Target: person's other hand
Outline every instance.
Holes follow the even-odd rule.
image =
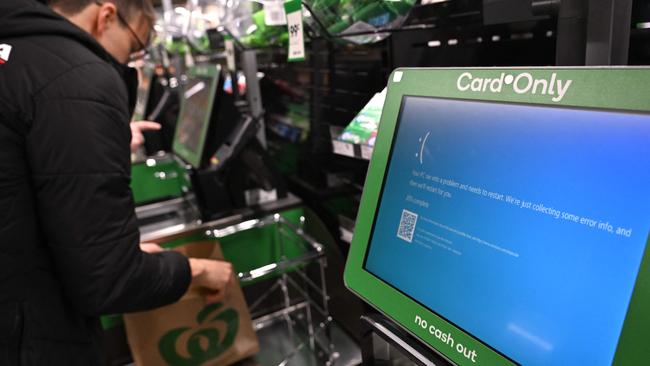
[[[232,283],[232,275],[233,271],[232,264],[228,262],[215,260],[190,258],[190,265],[192,272],[192,283],[208,289],[208,293],[205,295],[207,303],[215,303],[224,300],[228,290]]]
[[[155,243],[141,243],[140,246],[141,251],[148,253],[156,253],[163,252],[166,250],[163,248]]]
[[[147,121],[135,121],[130,123],[131,132],[132,136],[130,148],[131,148],[131,152],[136,152],[139,147],[144,143],[144,138],[143,131],[159,130],[161,129],[161,125],[155,122]]]

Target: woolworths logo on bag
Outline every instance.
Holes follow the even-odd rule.
[[[525,94],[544,95],[549,96],[553,102],[561,102],[568,91],[573,81],[559,79],[555,72],[548,78],[535,78],[530,72],[523,72],[518,74],[505,72],[501,73],[499,77],[493,78],[478,77],[469,72],[464,72],[457,78],[457,88],[463,92],[469,92],[492,93],[513,92],[520,95]]]
[[[208,361],[215,359],[232,346],[237,335],[239,324],[239,314],[233,309],[226,309],[222,311],[218,311],[224,304],[217,303],[206,307],[197,314],[197,328],[184,327],[173,329],[164,335],[159,342],[159,350],[162,357],[169,365],[180,366],[199,366]],[[225,330],[225,334],[221,334],[220,329]]]

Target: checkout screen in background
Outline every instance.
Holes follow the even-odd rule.
[[[193,77],[185,88],[183,104],[184,102],[183,114],[179,119],[176,140],[188,150],[195,154],[200,153],[200,149],[202,145],[201,137],[204,130],[207,126],[210,111],[209,108],[211,101],[211,88],[213,80],[211,78],[197,77]]]
[[[650,221],[650,115],[413,97],[404,97],[393,148],[365,264],[366,270],[510,358],[524,365],[611,365],[646,244]]]

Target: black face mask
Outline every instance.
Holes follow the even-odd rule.
[[[129,115],[133,115],[136,106],[137,100],[137,93],[139,82],[138,74],[136,68],[126,67],[126,75],[124,78],[127,87],[129,102]]]
[[[133,115],[135,108],[137,100],[137,91],[139,83],[138,74],[136,69],[121,64],[113,63],[120,74],[124,82],[127,89],[128,95],[129,111],[129,115]]]

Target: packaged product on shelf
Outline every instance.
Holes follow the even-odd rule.
[[[373,97],[359,113],[345,129],[339,138],[339,140],[355,144],[361,144],[373,146],[375,140],[381,117],[382,111],[386,96],[386,88],[383,91],[374,95]]]

